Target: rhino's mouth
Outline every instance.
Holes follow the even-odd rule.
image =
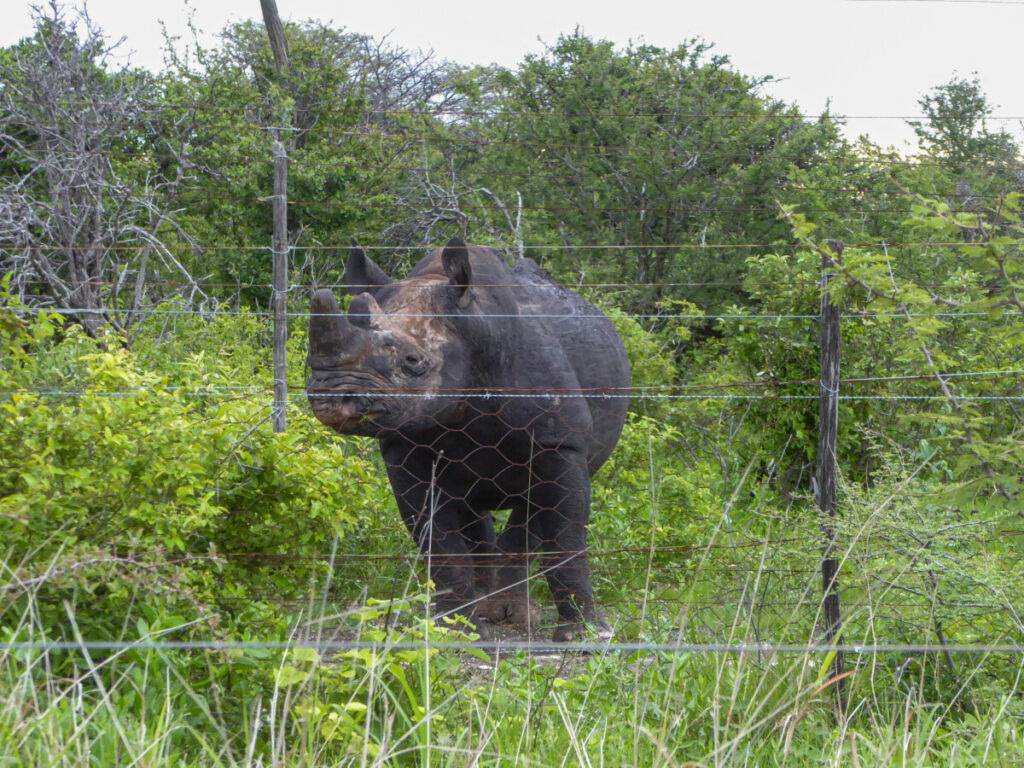
[[[314,416],[322,423],[341,433],[348,434],[369,433],[373,432],[373,421],[388,412],[386,401],[380,396],[365,392],[365,388],[345,387],[308,387],[307,393]]]

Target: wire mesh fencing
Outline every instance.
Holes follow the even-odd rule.
[[[180,570],[240,567],[234,574],[274,574],[240,594],[220,594],[198,608],[203,612],[243,612],[253,600],[302,619],[303,631],[285,643],[361,643],[354,605],[368,597],[398,602],[410,595],[431,594],[431,606],[414,617],[464,614],[496,635],[478,648],[529,643],[544,649],[553,631],[607,617],[624,649],[729,652],[783,646],[822,649],[820,561],[825,543],[812,503],[809,467],[784,447],[780,456],[749,449],[757,461],[687,482],[722,451],[697,439],[716,419],[727,427],[714,433],[726,438],[754,413],[773,402],[798,404],[818,399],[816,380],[735,382],[741,393],[703,385],[589,386],[550,383],[550,365],[539,382],[418,384],[432,369],[428,351],[409,341],[408,324],[443,325],[467,320],[464,313],[436,309],[388,313],[389,299],[383,296],[374,312],[357,302],[347,315],[345,332],[363,340],[353,344],[378,380],[346,378],[339,365],[311,366],[312,382],[291,384],[290,409],[313,413],[326,424],[382,439],[380,458],[371,440],[331,437],[306,425],[287,450],[297,453],[329,448],[342,458],[323,472],[342,478],[342,462],[375,474],[372,503],[351,499],[358,525],[347,525],[336,552],[276,541],[272,550],[256,551],[237,538],[213,551],[194,550],[189,542],[160,551],[124,551],[23,571],[12,569],[5,595],[46,594],[44,586],[80,575],[120,574],[164,595]],[[855,485],[840,486],[844,515],[832,543],[841,560],[844,614],[843,645],[860,653],[880,649],[965,652],[949,635],[989,639],[972,646],[980,653],[1010,648],[1021,628],[1012,580],[1000,575],[1018,530],[1002,516],[978,517],[954,508],[940,525],[907,522],[907,516],[922,515],[910,483],[914,469],[883,467],[896,481],[896,491],[883,498]],[[276,489],[248,492],[264,469],[251,462],[249,441],[269,419],[270,385],[175,385],[163,382],[121,388],[27,389],[2,393],[7,400],[69,409],[98,408],[108,399],[147,404],[169,398],[185,404],[186,432],[200,433],[224,407],[237,407],[237,432],[218,452],[223,462],[236,463],[241,474],[214,483],[219,498],[236,497],[235,510],[275,502]],[[847,378],[842,389],[913,384],[933,394],[839,392],[840,402],[916,403],[925,409],[950,403],[939,382],[963,381],[956,400],[1004,414],[1020,399],[1020,368]],[[598,311],[560,312],[544,301],[543,311],[479,313],[474,323],[598,322]],[[619,434],[595,439],[594,418],[627,423],[619,460],[614,452]],[[523,330],[488,334],[490,348],[467,356],[464,366],[473,366]],[[128,438],[158,444],[162,433],[137,417]],[[309,322],[332,319],[334,312],[292,312],[301,333]],[[414,618],[405,606],[377,618],[386,625]],[[1000,382],[1001,394],[972,394],[974,383]],[[579,639],[559,646],[566,650],[594,650],[593,640]],[[382,383],[385,370],[400,371],[407,384]],[[448,297],[450,279],[429,287]],[[187,460],[180,446],[169,463]],[[224,312],[204,322],[241,317]],[[771,318],[810,322],[814,316]],[[39,646],[67,649],[46,639]],[[509,283],[485,280],[481,288]],[[300,573],[301,589],[288,575]],[[724,322],[750,321],[747,314]],[[738,505],[734,494],[751,496]]]

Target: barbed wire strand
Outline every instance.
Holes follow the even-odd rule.
[[[166,553],[161,550],[136,553],[129,557],[101,557],[50,570],[41,576],[9,582],[0,586],[0,590],[8,591],[32,587],[43,581],[85,568],[109,565],[133,566],[142,564],[146,568],[173,567],[190,563],[216,562],[221,560],[266,561],[258,564],[270,567],[282,563],[332,563],[335,559],[366,564],[403,562],[411,558],[407,552],[384,553],[351,552],[342,554],[278,552],[186,552],[166,560],[154,561],[146,560]],[[725,543],[706,542],[698,544],[660,544],[606,549],[600,546],[589,548],[588,553],[591,558],[606,558],[647,553],[673,555],[692,553],[730,555],[735,549],[757,549],[793,545],[805,545],[814,550],[813,559],[819,558],[820,535],[811,532],[801,535],[786,535],[777,537],[748,539]],[[794,575],[799,574],[816,576],[821,573],[817,565],[803,567],[787,566],[760,567],[759,571],[764,573]],[[898,546],[850,556],[852,560],[898,555],[906,551],[905,547]],[[455,562],[482,559],[478,553],[451,553],[443,556],[433,555],[434,561]],[[1010,536],[1023,536],[1024,530],[1001,529],[995,538],[978,538],[979,543],[999,542]],[[979,528],[1004,524],[1004,519],[997,517],[974,522],[972,527]],[[902,573],[931,573],[931,566],[925,565],[918,568],[901,569]],[[546,553],[559,556],[573,554],[567,550],[547,549]],[[277,594],[279,590],[257,589],[252,594]],[[678,570],[693,570],[689,564],[676,563]],[[692,578],[698,581],[711,581],[697,573]],[[951,536],[960,529],[953,525],[947,533]],[[393,576],[381,576],[378,580],[391,581]]]
[[[359,129],[342,129],[321,123],[307,128],[293,128],[287,129],[304,135],[315,135],[326,131],[335,140],[346,137],[373,141],[378,145],[392,143],[407,151],[410,147],[443,144],[454,144],[473,147],[518,147],[545,152],[549,150],[566,150],[623,154],[642,152],[646,155],[664,155],[674,159],[681,155],[699,156],[702,161],[727,166],[735,161],[751,164],[772,160],[788,162],[805,162],[809,159],[827,160],[826,155],[777,153],[770,150],[762,153],[741,150],[701,152],[699,148],[687,146],[676,137],[666,136],[666,146],[641,146],[626,144],[592,144],[534,139],[488,138],[437,133],[410,134],[405,132],[391,133],[379,130]],[[939,159],[887,156],[869,158],[864,161],[878,167],[945,167],[946,163]],[[283,127],[262,125],[253,122],[204,126],[213,131],[243,130],[282,131]],[[1024,165],[1008,162],[1006,156],[981,154],[978,159],[992,161],[1005,170],[1021,170]],[[179,154],[167,151],[143,151],[133,153],[136,158],[145,158],[180,160]],[[107,121],[76,119],[76,124],[84,126],[107,126]],[[323,168],[331,168],[331,162],[320,160],[318,164]],[[620,140],[629,142],[631,137],[625,134]],[[195,160],[194,153],[188,156],[190,161]],[[431,130],[438,130],[439,126],[431,126]],[[562,115],[552,115],[563,120]],[[778,140],[785,147],[785,140]],[[129,154],[118,154],[124,158]]]
[[[741,280],[686,281],[589,282],[585,281],[571,281],[566,284],[575,289],[631,289],[689,287],[797,287],[808,289],[801,295],[820,295],[820,276],[809,275],[789,280]],[[301,289],[312,291],[323,288],[342,290],[353,288],[372,289],[379,286],[372,284],[362,284],[346,282],[327,282],[323,283],[292,283],[284,290],[291,292]],[[266,281],[249,281],[221,282],[198,280],[197,284],[204,288],[225,288],[242,289],[261,288],[272,290],[273,286]],[[139,281],[133,281],[133,285],[171,288],[192,287],[194,283],[153,278]],[[61,280],[65,285],[100,287],[112,287],[123,285],[118,280],[86,279],[82,280]],[[522,288],[522,284],[475,282],[476,287],[499,288]],[[41,278],[19,278],[20,283],[26,285],[51,285],[51,281]],[[914,282],[917,287],[944,289],[950,286],[942,284]]]
[[[685,242],[679,243],[623,244],[582,244],[576,245],[524,244],[525,251],[610,251],[705,250],[750,249],[761,248],[781,250],[802,249],[810,252],[813,248],[803,243],[748,242],[728,243]],[[957,247],[976,246],[985,244],[962,241],[919,240],[915,241],[844,242],[844,248],[882,248],[895,249],[911,247]],[[264,244],[241,243],[230,245],[212,245],[198,246],[186,243],[172,243],[167,246],[170,250],[179,249],[198,256],[197,251],[271,251],[271,246]],[[389,251],[394,252],[409,251],[427,254],[441,246],[412,245],[408,246],[360,245],[364,251]],[[347,252],[351,247],[351,242],[340,244],[290,245],[289,251],[330,251]],[[67,244],[44,250],[75,251],[96,251],[98,246]],[[133,245],[104,245],[102,251],[136,251],[146,244]],[[1011,239],[999,240],[1001,246],[1024,246],[1024,239]],[[37,249],[41,246],[30,246]]]
[[[741,321],[820,320],[820,314],[756,314],[644,313],[620,314],[599,312],[592,314],[566,313],[481,314],[474,316],[482,318],[522,320],[533,319],[577,319],[648,320]],[[106,315],[116,312],[126,315],[181,316],[272,317],[270,312],[245,310],[199,309],[66,308],[41,306],[37,307],[7,307],[11,311],[32,315],[40,311],[63,316],[88,315]],[[1004,311],[997,315],[987,312],[955,312],[909,313],[896,311],[847,313],[840,315],[841,320],[856,320],[879,319],[892,320],[981,317],[1024,320],[1024,314],[1017,311]],[[446,319],[463,317],[454,313],[402,313],[386,312],[389,318]],[[337,317],[332,313],[288,312],[286,318]],[[370,318],[374,315],[351,313],[347,317]]]
[[[680,653],[773,655],[778,654],[826,654],[836,651],[857,655],[898,654],[1024,654],[1024,644],[870,644],[710,643],[575,642],[516,641],[416,642],[390,642],[307,640],[296,639],[288,641],[228,641],[222,640],[168,641],[20,641],[0,643],[0,652],[26,652],[123,651],[136,650],[169,651],[274,650],[286,651],[304,649],[333,653],[369,650],[382,652],[395,651],[460,651],[558,653]]]
[[[273,391],[271,385],[212,385],[182,386],[169,385],[137,388],[122,392],[111,392],[100,390],[11,390],[0,394],[50,394],[56,392],[63,394],[127,394],[151,392],[181,392],[197,396],[225,393],[233,394],[266,393]],[[924,374],[839,378],[839,384],[884,383],[902,381],[936,382],[937,378],[946,379],[1017,377],[1024,375],[1024,368],[980,371],[946,371]],[[627,388],[630,395],[648,394],[653,390],[670,391],[750,387],[814,386],[820,383],[815,379],[773,379],[760,381],[721,382],[712,384],[694,383],[631,386]],[[440,391],[448,395],[471,394],[496,397],[506,394],[530,394],[546,397],[554,395],[602,396],[606,394],[622,394],[614,390],[597,388],[558,389],[544,388],[476,388],[462,387]],[[392,388],[385,391],[414,396],[431,397],[430,393]],[[304,384],[286,384],[287,390],[304,392],[306,388]],[[382,390],[368,392],[353,391],[342,396],[379,394]]]
[[[929,120],[928,114],[892,114],[829,113],[753,112],[683,112],[676,110],[613,112],[591,111],[575,113],[556,110],[509,110],[491,107],[385,108],[370,107],[353,110],[350,101],[344,97],[321,99],[315,107],[296,107],[290,111],[296,114],[330,114],[333,109],[324,105],[331,103],[337,104],[336,113],[347,115],[355,111],[362,115],[438,117],[443,116],[523,117],[582,118],[653,118],[674,116],[681,118],[709,119],[790,120],[819,120],[824,117],[835,120],[857,119],[888,120]],[[137,103],[140,107],[162,109],[171,108],[196,112],[253,114],[254,110],[252,104],[225,106],[195,101],[175,102],[139,99]],[[73,99],[42,99],[32,101],[35,105],[79,107],[124,106],[122,101],[95,99]],[[1012,115],[986,115],[985,120],[1024,120],[1024,116]],[[1024,5],[1024,0],[956,0],[960,2],[1013,2]],[[912,0],[922,2],[934,0]]]
[[[579,393],[566,392],[526,393],[487,392],[482,393],[400,393],[378,390],[340,393],[315,393],[316,398],[347,398],[380,396],[384,394],[394,398],[442,398],[495,400],[500,399],[538,399],[551,400],[559,398],[614,399],[682,401],[781,401],[820,400],[820,394],[799,395],[787,394],[740,395],[724,394],[622,394],[597,392]],[[9,398],[39,397],[46,398],[133,397],[149,393],[170,392],[170,388],[150,387],[124,391],[16,390],[0,391],[0,397]],[[840,393],[837,399],[852,402],[887,401],[949,402],[948,395],[906,395],[888,394],[866,395],[847,395]],[[979,402],[1024,402],[1024,395],[958,395],[957,400]],[[185,397],[241,399],[259,394],[262,398],[265,392],[253,393],[235,392],[225,393],[192,391],[182,393]],[[305,403],[307,395],[291,395],[286,400],[295,403]]]

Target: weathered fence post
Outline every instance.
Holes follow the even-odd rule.
[[[836,495],[839,370],[840,338],[840,312],[838,304],[830,299],[828,285],[836,260],[841,258],[843,246],[839,240],[828,240],[822,252],[820,343],[821,376],[820,381],[819,432],[816,477],[816,502],[823,515],[822,527],[825,543],[822,562],[823,606],[828,642],[840,644],[841,614],[839,592],[839,561],[834,551],[836,535],[834,521],[837,512]],[[842,675],[844,664],[843,652],[839,651],[834,656],[832,672],[834,676]],[[842,702],[844,682],[841,677],[837,683],[837,693]]]
[[[273,222],[272,250],[273,254],[273,288],[271,302],[273,321],[273,354],[274,400],[272,412],[273,432],[278,433],[286,430],[287,376],[286,364],[288,269],[287,194],[287,157],[283,144],[275,140],[273,144],[274,175]]]

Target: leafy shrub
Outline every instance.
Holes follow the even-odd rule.
[[[312,580],[324,577],[333,540],[356,535],[379,519],[378,508],[391,502],[384,481],[373,464],[351,449],[339,448],[299,409],[290,410],[290,429],[282,435],[270,432],[268,393],[230,389],[240,382],[217,370],[216,359],[197,353],[177,362],[170,374],[144,369],[133,353],[88,339],[78,327],[45,315],[28,321],[11,303],[0,314],[7,333],[0,371],[0,540],[4,545],[6,596],[32,589],[45,631],[61,638],[67,623],[65,603],[74,611],[80,629],[88,639],[120,638],[139,616],[174,615],[184,623],[203,619],[203,632],[231,633],[239,627],[277,632],[285,625],[279,603],[305,595]],[[17,601],[6,604],[7,617],[18,613]]]

